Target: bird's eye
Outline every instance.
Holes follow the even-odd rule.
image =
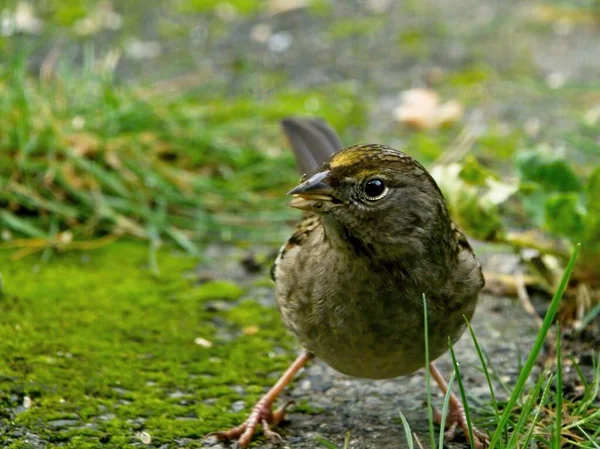
[[[377,200],[382,198],[387,192],[387,188],[383,180],[375,178],[376,179],[371,179],[365,184],[364,188],[364,192],[368,200]]]

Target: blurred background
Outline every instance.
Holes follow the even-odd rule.
[[[190,441],[243,415],[235,385],[269,384],[263,374],[284,367],[294,344],[284,345],[266,274],[275,252],[299,215],[285,206],[285,193],[299,180],[293,157],[280,131],[279,120],[289,115],[319,116],[329,121],[347,143],[384,143],[409,153],[429,168],[444,192],[455,220],[476,243],[487,271],[489,293],[516,296],[533,308],[526,294],[552,295],[575,243],[582,242],[582,251],[561,312],[562,321],[581,331],[597,319],[600,284],[600,2],[593,0],[566,1],[444,0],[320,0],[26,1],[4,0],[0,5],[0,209],[1,269],[5,284],[0,372],[0,431],[13,428],[12,419],[42,442],[58,440],[122,444],[145,437],[145,429]],[[587,348],[598,343],[598,332],[589,331]],[[151,370],[143,356],[159,359]],[[76,379],[76,387],[57,379]]]

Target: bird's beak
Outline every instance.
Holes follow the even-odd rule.
[[[287,193],[294,197],[288,206],[303,210],[318,212],[325,204],[330,203],[334,200],[334,191],[331,186],[324,182],[329,175],[329,171],[326,171],[317,173]]]

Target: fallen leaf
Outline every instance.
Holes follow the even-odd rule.
[[[398,121],[412,128],[419,130],[435,129],[453,124],[462,118],[464,111],[461,103],[456,100],[451,100],[445,103],[441,104],[439,96],[435,91],[429,89],[417,88],[408,90],[402,93],[401,98],[400,105],[394,109],[393,114]]]

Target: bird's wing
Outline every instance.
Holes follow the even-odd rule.
[[[328,161],[333,154],[343,148],[343,145],[335,130],[322,119],[312,118],[288,117],[281,121],[282,128],[295,154],[298,169],[301,175],[305,175],[310,176],[317,172],[320,166],[324,163]]]
[[[456,238],[459,254],[459,260],[466,273],[460,273],[460,277],[471,281],[473,290],[477,293],[483,288],[485,282],[480,261],[479,261],[465,235],[455,223],[451,221],[452,228]]]
[[[300,247],[309,237],[314,230],[321,225],[319,217],[317,215],[310,213],[303,218],[297,226],[293,234],[281,248],[277,257],[271,268],[271,277],[273,281],[276,281],[278,266],[281,261],[286,255],[289,252],[295,248]]]

